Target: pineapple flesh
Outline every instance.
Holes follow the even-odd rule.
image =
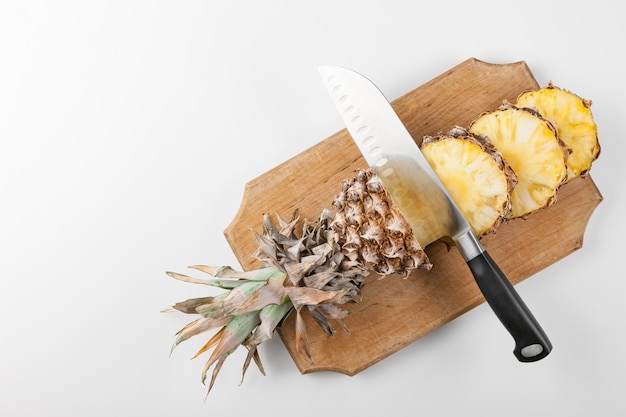
[[[558,135],[571,151],[567,161],[568,181],[579,176],[585,175],[591,168],[592,163],[599,157],[600,149],[597,132],[597,127],[591,112],[591,101],[583,99],[573,93],[555,86],[550,82],[547,87],[523,93],[517,98],[516,106],[536,109],[543,117],[553,122],[556,126]]]
[[[425,137],[420,149],[470,225],[475,235],[479,237],[494,232],[503,220],[511,211],[511,193],[517,182],[517,177],[500,152],[496,150],[488,139],[471,134],[465,129],[458,127],[445,134]]]
[[[569,151],[558,137],[556,129],[552,123],[544,118],[536,111],[526,108],[519,108],[507,102],[496,110],[484,113],[471,123],[468,130],[474,134],[487,137],[508,163],[517,175],[518,182],[512,193],[512,209],[507,218],[525,217],[534,211],[552,204],[556,201],[556,191],[566,181],[567,175],[566,163]]]

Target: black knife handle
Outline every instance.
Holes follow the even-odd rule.
[[[541,327],[507,278],[487,252],[487,250],[467,262],[470,269],[478,285],[486,300],[496,315],[515,340],[515,348],[513,352],[520,362],[534,362],[546,357],[552,349],[551,343]]]

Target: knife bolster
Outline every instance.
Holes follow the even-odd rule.
[[[464,260],[467,262],[475,258],[485,251],[484,247],[481,244],[478,239],[471,230],[467,231],[453,238]]]

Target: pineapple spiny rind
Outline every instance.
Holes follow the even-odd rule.
[[[397,274],[406,277],[412,270],[420,268],[430,269],[432,265],[415,236],[410,226],[383,186],[382,181],[370,170],[358,170],[354,178],[344,181],[341,193],[334,199],[333,206],[337,209],[330,228],[335,232],[335,239],[351,261],[361,262],[382,276]]]

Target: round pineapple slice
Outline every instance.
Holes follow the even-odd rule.
[[[512,193],[512,211],[506,218],[525,217],[534,211],[552,204],[556,199],[556,192],[567,176],[566,164],[568,151],[564,144],[559,140],[556,130],[552,123],[545,119],[537,112],[531,109],[521,108],[506,103],[497,110],[483,114],[470,124],[469,131],[478,135],[487,136],[493,144],[502,154],[517,175],[518,182]]]
[[[568,175],[568,181],[576,177],[585,175],[591,168],[592,163],[599,157],[600,149],[597,133],[597,127],[590,109],[591,101],[582,98],[568,91],[557,87],[549,83],[547,87],[534,91],[525,92],[520,95],[515,105],[519,107],[526,107],[535,109],[545,118],[553,122],[556,126],[559,138],[572,150],[567,161]]]
[[[425,137],[422,143],[421,149],[426,158],[444,185],[477,236],[493,233],[505,217],[511,210],[511,193],[517,181],[516,175],[502,156],[491,144],[487,138],[475,136],[464,129],[456,128],[444,135]]]

